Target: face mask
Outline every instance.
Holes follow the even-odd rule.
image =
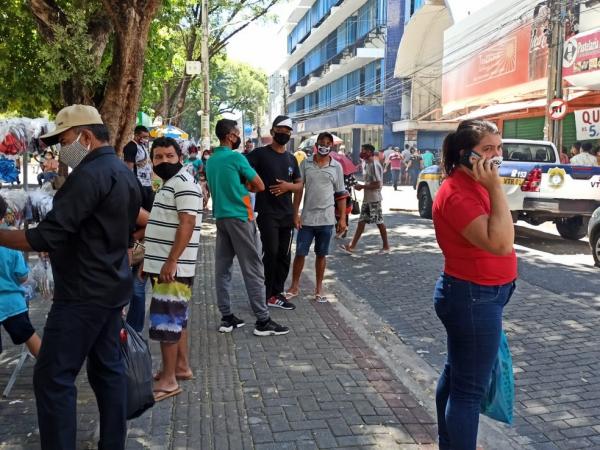
[[[232,149],[234,150],[238,149],[241,143],[241,139],[238,135],[235,143],[232,143]]]
[[[321,156],[328,156],[331,151],[331,147],[317,145],[316,147],[317,153]]]
[[[59,158],[59,161],[65,164],[72,169],[75,169],[87,155],[89,151],[89,145],[87,148],[79,142],[81,135],[80,133],[76,140],[72,143],[67,145],[61,146]]]
[[[291,136],[285,133],[274,133],[273,138],[274,141],[280,145],[286,145],[289,141],[291,137]]]
[[[190,160],[195,160],[197,159],[197,155],[195,154],[190,154],[189,157]]]
[[[155,174],[159,176],[162,180],[166,181],[171,178],[175,175],[180,171],[182,167],[182,163],[172,163],[164,162],[153,167],[153,169]]]
[[[490,159],[492,165],[496,165],[496,167],[500,167],[503,161],[503,156],[496,156]]]

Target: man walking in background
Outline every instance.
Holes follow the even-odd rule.
[[[364,193],[358,225],[351,243],[339,246],[346,254],[353,254],[355,248],[359,241],[367,223],[372,224],[376,224],[380,232],[383,244],[382,252],[386,253],[390,251],[387,235],[387,231],[384,223],[382,211],[382,178],[383,170],[380,163],[374,155],[375,150],[371,144],[363,144],[361,151],[360,158],[365,161],[365,174],[364,183],[355,185],[355,189],[360,190],[364,190]]]
[[[256,317],[255,336],[283,335],[289,333],[289,329],[272,321],[265,300],[264,268],[259,254],[260,242],[250,198],[249,191],[259,192],[264,190],[264,183],[243,155],[235,151],[241,143],[240,131],[235,120],[223,119],[216,123],[216,133],[221,145],[215,149],[213,154],[206,164],[206,171],[209,188],[213,195],[213,214],[216,220],[217,233],[215,253],[215,281],[218,306],[223,318],[218,331],[227,333],[246,324],[232,313],[230,296],[233,259],[237,255],[251,307]]]
[[[292,120],[286,116],[279,116],[274,119],[271,131],[273,143],[267,146],[258,148],[248,155],[248,160],[268,188],[256,194],[257,223],[260,233],[262,244],[267,306],[290,310],[295,309],[295,305],[287,301],[284,292],[284,287],[289,271],[291,259],[291,247],[294,225],[294,210],[292,202],[292,195],[297,196],[302,190],[303,186],[296,158],[291,153],[287,152],[285,146],[291,137],[292,127]]]
[[[401,173],[402,162],[403,160],[398,147],[394,148],[394,152],[390,155],[388,164],[391,169],[392,175],[392,179],[394,191],[398,190],[397,189],[398,183],[400,179]]]

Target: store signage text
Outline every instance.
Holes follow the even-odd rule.
[[[578,140],[596,139],[600,139],[600,108],[592,108],[594,109],[578,110],[574,111],[576,127],[576,136]]]

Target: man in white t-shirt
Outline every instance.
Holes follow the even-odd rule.
[[[175,139],[162,137],[155,140],[152,147],[151,156],[154,171],[163,181],[163,185],[156,194],[146,229],[145,240],[144,272],[149,275],[153,285],[153,291],[150,309],[149,337],[160,342],[162,357],[162,370],[155,376],[154,391],[156,402],[180,394],[181,390],[177,380],[192,378],[193,374],[189,366],[187,338],[188,306],[191,297],[198,250],[202,217],[202,198],[201,189],[192,176],[182,164],[182,152]]]
[[[376,224],[380,232],[383,244],[381,252],[386,253],[390,251],[387,235],[387,230],[383,220],[382,203],[383,168],[377,157],[374,157],[375,149],[371,144],[364,144],[361,148],[360,158],[365,162],[365,169],[364,182],[353,186],[357,190],[364,190],[363,200],[358,225],[351,243],[343,245],[340,247],[346,254],[352,254],[365,228],[366,224]]]
[[[572,157],[570,161],[572,165],[589,166],[598,166],[597,157],[591,154],[592,150],[592,145],[590,142],[586,142],[581,145],[581,151],[576,155]]]

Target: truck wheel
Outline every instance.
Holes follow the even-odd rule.
[[[589,219],[582,216],[576,216],[568,218],[563,218],[559,219],[555,222],[557,230],[561,236],[566,239],[573,240],[578,240],[586,236],[587,232],[587,226]]]
[[[432,207],[433,203],[429,189],[427,185],[423,185],[419,187],[418,194],[418,204],[420,217],[428,219],[432,219]]]
[[[596,267],[600,267],[600,232],[596,231],[590,238],[590,245],[592,249],[592,253],[595,263]]]

